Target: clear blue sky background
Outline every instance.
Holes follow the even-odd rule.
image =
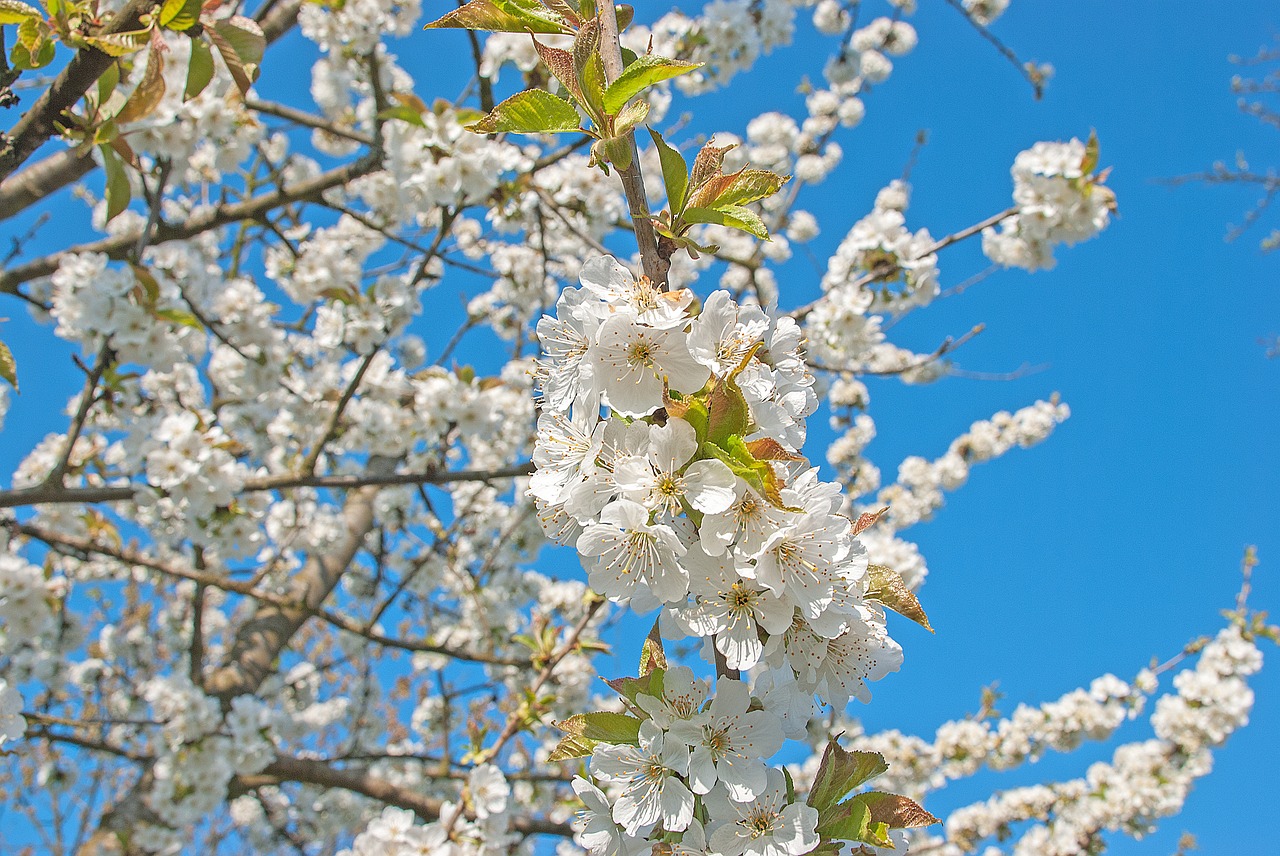
[[[1222,236],[1257,198],[1251,189],[1159,185],[1164,178],[1202,170],[1242,149],[1256,168],[1280,163],[1278,137],[1235,109],[1228,54],[1251,55],[1280,28],[1280,7],[1259,1],[1224,4],[1015,1],[993,30],[1024,59],[1052,62],[1057,71],[1042,102],[1035,102],[1025,81],[952,10],[936,0],[921,0],[918,51],[896,61],[893,77],[869,96],[865,124],[840,138],[846,160],[827,184],[803,191],[800,205],[819,214],[825,230],[812,249],[823,260],[886,182],[900,174],[918,128],[930,133],[912,177],[915,190],[908,224],[943,236],[1008,206],[1012,157],[1034,142],[1098,133],[1122,214],[1098,240],[1059,252],[1059,266],[1046,274],[1002,273],[901,323],[894,340],[924,351],[982,321],[988,329],[956,355],[967,370],[1000,373],[1031,363],[1044,369],[1004,383],[955,378],[924,388],[877,381],[871,385],[879,435],[868,451],[890,481],[904,455],[938,456],[972,422],[1059,391],[1074,413],[1047,443],[979,467],[935,520],[904,533],[919,542],[932,570],[921,597],[939,633],[933,637],[903,619],[891,627],[907,651],[904,670],[881,682],[864,714],[868,726],[923,734],[977,706],[979,687],[998,681],[1007,698],[1002,708],[1051,700],[1109,670],[1128,679],[1154,656],[1164,660],[1197,634],[1214,632],[1236,591],[1243,546],[1256,543],[1262,559],[1252,603],[1280,608],[1280,538],[1275,423],[1280,410],[1280,360],[1267,360],[1259,338],[1280,332],[1280,260],[1257,250],[1260,229],[1231,245]],[[1269,648],[1270,666],[1256,679],[1253,723],[1218,753],[1215,772],[1196,787],[1185,812],[1144,842],[1115,841],[1117,854],[1169,854],[1183,829],[1195,833],[1207,854],[1275,852],[1273,824],[1260,808],[1275,793],[1274,772],[1280,759],[1280,658]],[[4,335],[16,351],[25,390],[10,412],[0,463],[10,470],[36,439],[59,426],[58,411],[79,384],[60,350],[27,335],[23,309],[11,301]],[[743,132],[746,120],[767,105],[802,116],[793,86],[799,64],[816,80],[821,68],[803,26],[800,47],[766,59],[717,101],[698,101],[694,130]],[[989,790],[1076,775],[1111,752],[1096,747],[1016,772],[979,778]],[[943,287],[954,285],[987,266],[974,241],[942,253]],[[395,47],[411,70],[431,70],[445,34],[415,33]],[[812,297],[819,276],[802,254],[781,277],[784,307]],[[267,66],[262,91],[297,103],[301,75],[280,74]],[[986,794],[968,787],[939,797],[928,806],[938,814]],[[55,207],[61,236],[84,218]],[[300,69],[310,54],[295,35],[288,40]],[[1121,735],[1139,740],[1147,731],[1128,727]]]

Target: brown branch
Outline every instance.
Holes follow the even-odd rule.
[[[985,229],[997,225],[1006,219],[1015,215],[1018,210],[1015,205],[977,223],[941,238],[915,257],[917,259],[934,254],[951,245],[980,233]],[[892,269],[886,270],[883,264],[869,271],[852,283],[851,288],[860,288],[886,276]],[[796,321],[802,321],[817,305],[822,297],[789,313]]]
[[[284,474],[247,480],[240,492],[249,493],[307,487],[331,489],[353,489],[370,486],[387,486],[484,482],[530,475],[533,471],[532,464],[527,462],[509,467],[480,470],[436,470],[388,473],[368,472],[349,475],[306,475]],[[0,508],[41,504],[94,503],[133,501],[140,490],[154,490],[146,485],[132,485],[67,488],[45,485],[0,491]]]
[[[0,179],[10,176],[33,153],[56,133],[64,112],[70,109],[117,59],[94,48],[85,48],[78,51],[63,70],[36,102],[18,121],[0,144]],[[138,29],[140,25],[140,16],[154,5],[148,0],[130,0],[102,31],[101,35],[111,34]]]
[[[0,221],[10,218],[95,170],[98,165],[85,150],[67,149],[58,152],[0,181]],[[268,44],[275,42],[295,25],[301,4],[300,0],[285,0],[280,4],[268,3],[256,18],[262,28]]]
[[[339,769],[324,761],[280,757],[257,775],[239,777],[233,784],[232,793],[285,782],[295,782],[345,790],[360,794],[383,803],[412,811],[427,822],[438,819],[444,806],[444,800],[426,796],[378,777],[363,769]],[[511,816],[511,829],[522,834],[542,834],[568,837],[573,834],[569,824],[516,814]],[[466,816],[474,818],[474,812],[467,811]]]
[[[38,540],[60,552],[70,552],[81,555],[101,555],[135,567],[144,568],[168,577],[193,582],[199,587],[214,588],[250,598],[282,609],[298,607],[299,603],[271,591],[257,588],[260,578],[244,582],[198,568],[190,569],[169,564],[131,549],[100,544],[89,538],[67,535],[27,523],[12,523],[10,531]],[[366,622],[362,623],[340,613],[323,608],[311,610],[311,615],[340,630],[359,636],[379,645],[414,652],[423,652],[439,654],[453,659],[492,665],[528,668],[533,664],[529,658],[510,657],[471,651],[447,645],[420,640],[389,637],[375,631]],[[204,659],[194,651],[199,646],[193,634],[193,663]],[[193,683],[199,686],[202,682],[193,675]]]
[[[259,219],[274,208],[319,198],[324,191],[343,185],[380,169],[377,158],[365,157],[289,187],[281,187],[238,203],[222,205],[209,211],[194,214],[179,225],[161,224],[155,229],[152,244],[189,239],[212,229],[237,222]],[[19,285],[32,279],[53,274],[63,256],[74,253],[103,253],[114,259],[124,258],[140,237],[140,231],[132,230],[126,233],[75,246],[7,270],[0,274],[0,293],[16,293]]]
[[[626,134],[631,151],[631,162],[627,168],[617,170],[628,204],[645,275],[662,289],[666,290],[670,261],[660,253],[653,225],[633,131]],[[611,83],[623,72],[623,65],[614,0],[600,0],[598,5],[601,22],[600,49],[605,71],[606,83]]]

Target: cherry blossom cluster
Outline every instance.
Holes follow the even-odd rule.
[[[1007,267],[1020,267],[1031,271],[1053,267],[1053,246],[1063,243],[1070,245],[1091,238],[1107,226],[1115,206],[1115,194],[1103,184],[1105,173],[1097,173],[1097,143],[1092,138],[1088,144],[1074,138],[1068,142],[1039,142],[1018,155],[1011,170],[1017,214],[1003,220],[998,229],[992,226],[983,231],[983,250],[992,261]]]
[[[1237,623],[1226,627],[1206,646],[1194,668],[1180,671],[1173,680],[1175,692],[1159,697],[1150,720],[1157,738],[1120,746],[1110,761],[1093,764],[1082,779],[1007,791],[988,801],[955,811],[946,824],[947,845],[940,851],[951,856],[976,851],[981,840],[1008,831],[1011,824],[1030,818],[1042,821],[1024,832],[1011,850],[1012,854],[1063,856],[1089,851],[1104,830],[1119,830],[1135,836],[1150,832],[1156,820],[1179,812],[1195,780],[1207,774],[1212,766],[1211,749],[1222,744],[1233,732],[1247,723],[1254,696],[1245,679],[1261,667],[1262,656],[1254,640],[1245,636]]]
[[[338,852],[340,856],[418,856],[422,854],[446,853],[450,856],[476,856],[505,851],[519,843],[519,837],[509,831],[510,814],[508,810],[513,790],[499,768],[491,763],[471,768],[460,801],[447,801],[440,807],[438,820],[424,824],[418,824],[412,811],[388,806],[355,838],[350,848]]]
[[[818,811],[796,799],[781,769],[768,766],[765,760],[783,746],[785,724],[776,707],[777,694],[754,700],[746,683],[732,679],[718,679],[714,692],[686,666],[655,672],[660,691],[634,693],[631,707],[642,716],[634,743],[597,742],[590,756],[589,778],[576,777],[572,787],[586,807],[577,817],[578,840],[595,855],[647,852],[653,842],[678,833],[677,853],[707,856],[800,856],[818,845]]]
[[[942,724],[931,741],[892,730],[867,734],[857,722],[841,715],[810,734],[810,743],[820,743],[833,731],[850,734],[852,746],[881,754],[890,768],[877,785],[919,798],[984,769],[1002,771],[1039,759],[1047,751],[1070,753],[1087,741],[1102,742],[1149,709],[1154,738],[1125,744],[1116,749],[1110,761],[1092,764],[1081,779],[1008,789],[989,799],[952,811],[942,836],[913,832],[913,843],[950,856],[980,852],[988,856],[1006,852],[983,842],[1008,838],[1022,821],[1036,821],[1008,852],[1022,856],[1045,853],[1066,856],[1091,851],[1105,830],[1140,836],[1150,832],[1156,820],[1179,812],[1195,779],[1207,774],[1212,766],[1210,752],[1247,723],[1254,697],[1246,679],[1261,668],[1262,657],[1256,641],[1234,620],[1203,647],[1194,667],[1176,672],[1173,691],[1148,702],[1158,689],[1158,670],[1143,669],[1131,683],[1108,674],[1039,707],[1021,704],[1006,718],[967,718]],[[817,768],[816,756],[788,768],[798,789],[809,785]]]
[[[557,314],[538,323],[546,361],[540,367],[543,394],[530,494],[537,501],[546,532],[559,543],[575,543],[593,588],[642,612],[662,604],[683,632],[711,640],[732,669],[748,669],[765,659],[775,667],[789,666],[804,689],[836,704],[870,697],[864,685],[899,666],[902,651],[885,633],[882,609],[867,600],[866,553],[840,512],[840,487],[822,482],[797,452],[804,439],[804,419],[817,405],[801,355],[799,330],[790,318],[771,319],[760,307],[738,305],[725,291],[714,292],[696,314],[691,291],[658,292],[645,280],[637,281],[611,257],[598,257],[584,265],[581,288],[567,289],[557,304]]]

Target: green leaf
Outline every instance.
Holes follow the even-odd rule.
[[[679,76],[700,68],[703,64],[682,61],[650,54],[639,57],[620,74],[604,93],[603,104],[606,111],[611,114],[617,114],[630,99],[649,87],[661,81]]]
[[[19,0],[0,0],[0,25],[9,24],[20,24],[25,20],[30,18],[39,19],[43,17],[39,10]]]
[[[516,94],[500,103],[482,120],[466,127],[472,132],[481,133],[513,132],[518,133],[560,133],[580,130],[580,117],[575,108],[567,102],[543,90],[531,89]]]
[[[196,25],[199,21],[203,0],[164,0],[159,13],[159,23],[162,27],[179,32],[187,30]]]
[[[160,297],[160,286],[158,281],[150,271],[140,265],[131,263],[132,271],[142,290],[142,305],[149,309],[154,309]]]
[[[55,52],[55,45],[53,40],[49,38],[51,31],[48,25],[40,18],[24,18],[19,25],[15,43],[10,53],[10,63],[19,70],[29,70],[43,67],[52,62]]]
[[[854,799],[868,807],[872,821],[883,823],[890,829],[900,829],[917,828],[939,823],[940,819],[934,816],[913,800],[903,796],[881,792],[871,792],[858,795]]]
[[[719,208],[725,205],[744,205],[771,196],[790,180],[790,176],[782,176],[767,170],[759,169],[744,169],[729,176],[728,186],[721,191],[715,200],[709,200],[705,204],[709,207]]]
[[[1091,130],[1089,138],[1086,144],[1084,156],[1080,165],[1080,168],[1083,175],[1087,176],[1093,173],[1096,169],[1098,165],[1100,156],[1099,143],[1095,130]]]
[[[823,755],[806,803],[821,812],[834,806],[854,789],[886,771],[889,767],[880,754],[872,752],[844,750],[835,740],[829,740]]]
[[[154,311],[154,317],[182,326],[190,327],[199,330],[203,330],[203,326],[193,313],[188,311],[174,308],[168,308]]]
[[[589,739],[579,735],[565,735],[560,741],[548,757],[548,761],[553,762],[567,760],[591,755],[595,747],[599,741]]]
[[[865,841],[872,833],[872,824],[869,807],[861,803],[851,801],[841,804],[833,805],[819,813],[817,831],[822,840],[839,840],[857,842]]]
[[[632,150],[630,137],[619,136],[605,139],[600,142],[606,160],[620,170],[627,170],[632,164]]]
[[[659,153],[661,168],[669,206],[673,217],[677,217],[682,210],[688,181],[688,169],[685,160],[678,150],[667,144],[659,133],[650,128],[649,133]]]
[[[16,373],[16,362],[10,349],[6,343],[0,340],[0,378],[6,381],[14,388],[15,392],[19,392],[19,386]]]
[[[377,118],[384,120],[395,119],[425,129],[426,125],[421,113],[406,105],[400,104],[388,107],[378,112]]]
[[[191,39],[191,52],[183,97],[184,101],[197,97],[206,87],[212,79],[214,72],[214,66],[212,54],[209,44],[202,39]]]
[[[163,76],[163,56],[161,52],[153,48],[148,53],[146,66],[141,79],[115,118],[116,124],[123,124],[144,118],[153,111],[165,94],[165,84]]]
[[[855,537],[868,528],[873,525],[889,510],[889,506],[885,506],[874,512],[865,512],[859,515],[853,526],[851,534]]]
[[[252,19],[237,15],[217,22],[214,26],[205,30],[213,44],[218,50],[240,92],[245,95],[258,75],[266,43],[264,32]]]
[[[688,223],[710,223],[729,227],[746,232],[764,240],[769,240],[769,233],[763,221],[755,212],[740,206],[728,205],[721,208],[713,209],[694,207],[684,210],[681,216]]]
[[[598,124],[603,124],[603,117],[606,112],[604,108],[604,94],[607,84],[607,80],[602,58],[597,52],[586,57],[586,62],[579,76],[584,104]]]
[[[639,666],[639,675],[643,677],[657,670],[666,670],[668,666],[660,630],[659,623],[657,619],[643,643]]]
[[[106,219],[108,223],[127,207],[131,198],[130,184],[120,157],[110,145],[104,144],[99,146],[103,159],[106,182],[105,187],[105,197],[107,209]]]
[[[535,0],[471,0],[463,6],[426,25],[423,29],[442,28],[454,28],[495,32],[568,34],[574,32],[570,22],[563,16]]]
[[[883,565],[869,565],[869,587],[866,597],[914,621],[932,633],[933,629],[917,598],[897,572]]]
[[[614,136],[623,136],[631,132],[634,128],[645,120],[650,110],[650,104],[644,100],[639,100],[628,105],[617,116],[614,123]]]
[[[106,71],[98,78],[96,90],[97,96],[97,105],[100,110],[111,99],[120,80],[120,72],[119,63],[113,63],[108,66]]]
[[[725,153],[734,148],[736,144],[722,147],[713,146],[714,138],[705,144],[695,158],[690,179],[691,186],[696,190],[713,176],[720,173]]]
[[[637,744],[641,720],[626,714],[603,711],[572,716],[556,724],[557,728],[569,735],[612,744]]]
[[[83,41],[87,44],[112,57],[119,57],[134,53],[147,46],[151,36],[151,28],[119,33],[109,33],[96,36],[83,36]]]

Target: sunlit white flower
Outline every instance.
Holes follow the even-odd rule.
[[[690,575],[690,591],[698,600],[694,606],[677,610],[677,619],[691,634],[701,637],[714,637],[716,649],[725,656],[728,667],[734,669],[750,669],[759,661],[764,647],[759,634],[761,627],[770,635],[782,633],[790,626],[793,612],[792,605],[737,573],[732,554],[725,553],[718,557],[707,556],[700,548],[692,547],[682,561]]]
[[[787,594],[807,617],[817,617],[833,600],[832,566],[844,558],[849,548],[849,520],[824,513],[808,513],[771,535],[756,556],[755,578],[776,594]]]
[[[688,288],[661,292],[646,277],[638,280],[612,256],[599,256],[586,261],[579,278],[584,287],[609,305],[616,307],[626,307],[641,323],[651,327],[664,329],[683,323],[686,319],[686,311],[695,296]]]
[[[636,703],[658,726],[669,729],[673,722],[688,721],[699,725],[706,717],[701,708],[708,695],[708,682],[695,677],[689,666],[677,665],[665,670],[661,696],[642,694],[637,696]]]
[[[639,586],[644,586],[665,603],[685,600],[688,590],[688,574],[677,561],[686,551],[673,530],[665,524],[649,524],[649,511],[637,503],[622,498],[609,503],[600,514],[600,522],[586,527],[577,542],[577,549],[582,558],[592,560],[588,566],[588,579],[592,587],[614,600],[631,597]]]
[[[642,325],[632,317],[619,314],[611,317],[601,325],[596,344],[591,351],[595,385],[606,395],[609,406],[623,415],[635,417],[645,416],[662,406],[664,383],[681,392],[697,392],[710,377],[710,370],[693,359],[685,342],[685,333],[676,329],[661,330]]]
[[[769,320],[758,306],[738,306],[726,290],[717,290],[711,294],[691,326],[688,339],[690,350],[697,361],[709,367],[717,377],[724,377],[739,366],[756,345],[760,343],[769,326]]]
[[[818,810],[803,803],[788,803],[785,777],[780,769],[770,768],[767,772],[767,783],[751,802],[734,801],[718,789],[707,796],[709,812],[716,818],[729,821],[714,829],[710,836],[710,847],[724,856],[800,856],[813,850],[819,842],[817,831]]]
[[[619,489],[627,498],[640,502],[647,507],[677,516],[682,512],[684,502],[703,513],[714,514],[725,511],[733,500],[736,478],[726,465],[719,460],[709,459],[688,463],[697,451],[697,440],[694,428],[683,419],[670,418],[665,426],[655,426],[649,431],[650,443],[646,457],[635,456],[621,459],[615,468],[614,479]]]
[[[764,759],[774,754],[784,742],[781,727],[774,715],[764,710],[748,711],[751,696],[745,683],[731,679],[720,679],[706,718],[700,725],[690,721],[674,722],[670,728],[670,737],[681,740],[692,747],[689,776],[693,792],[707,794],[717,782],[723,782],[734,800],[752,800],[766,788],[766,767]]]
[[[500,769],[492,764],[484,764],[473,769],[468,776],[468,786],[476,816],[482,819],[495,815],[499,815],[506,811],[511,788]]]
[[[685,829],[693,818],[694,796],[678,777],[687,774],[689,761],[689,747],[678,740],[665,738],[663,730],[649,719],[640,726],[639,746],[598,744],[591,758],[591,770],[601,779],[620,786],[620,794],[614,804],[613,817],[631,835],[637,835],[640,829],[660,822],[666,831],[680,831]]]
[[[719,555],[732,545],[745,557],[758,554],[768,537],[782,526],[787,513],[769,503],[743,481],[737,480],[734,487],[734,502],[722,512],[705,514],[699,530],[699,539],[704,550],[711,555]]]

